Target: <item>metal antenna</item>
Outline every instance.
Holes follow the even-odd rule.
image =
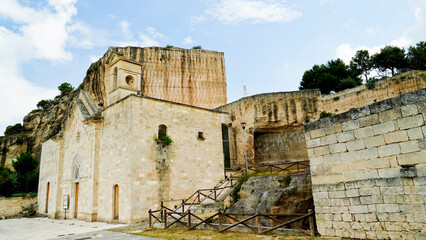
[[[243,80],[241,80],[242,88],[243,86],[244,97],[247,97],[247,89],[245,85],[244,84]]]

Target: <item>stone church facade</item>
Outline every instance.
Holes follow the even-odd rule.
[[[158,208],[161,201],[173,198],[185,198],[197,189],[215,186],[224,177],[222,138],[222,122],[228,121],[228,114],[201,107],[206,104],[205,100],[215,93],[214,89],[198,99],[196,89],[186,89],[178,99],[175,93],[176,102],[170,100],[160,91],[156,91],[160,98],[150,97],[149,91],[161,90],[167,92],[164,87],[143,89],[143,84],[150,81],[144,77],[143,64],[125,58],[115,53],[110,53],[109,63],[98,67],[105,77],[100,81],[105,94],[101,103],[88,88],[79,89],[79,96],[74,101],[64,128],[61,133],[45,141],[42,146],[38,197],[39,213],[46,213],[49,217],[74,218],[89,221],[118,221],[124,223],[135,222],[147,217],[147,210]],[[210,75],[205,72],[196,79],[181,79],[182,83],[188,81],[195,85],[205,80]],[[161,140],[165,135],[174,141],[170,143]],[[224,54],[212,52],[220,60]],[[171,63],[169,76],[174,71]],[[226,80],[219,78],[218,83]],[[200,98],[200,105],[195,101]],[[190,101],[195,104],[189,106]],[[186,90],[194,92],[189,94]]]

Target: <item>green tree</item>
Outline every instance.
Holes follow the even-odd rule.
[[[424,41],[420,41],[422,42],[417,43],[415,47],[412,46],[408,48],[407,57],[408,62],[410,69],[415,70],[426,70],[426,42]]]
[[[6,136],[12,135],[19,134],[24,132],[24,126],[23,128],[22,124],[18,123],[17,124],[8,126],[5,131],[4,134]]]
[[[192,49],[202,49],[202,46],[201,45],[197,45],[197,46],[192,47]]]
[[[74,89],[70,83],[65,82],[61,84],[58,88],[60,90],[61,94],[62,95],[66,94],[74,90]]]
[[[8,168],[4,166],[0,166],[0,195],[6,196],[10,196],[14,191],[14,176],[12,171]]]
[[[387,46],[383,48],[382,48],[380,52],[376,54],[375,54],[371,57],[373,66],[376,68],[385,75],[388,70],[390,71],[392,76],[393,76],[398,72],[407,67],[407,61],[405,55],[405,49],[394,46]]]
[[[360,74],[361,74],[365,77],[365,81],[367,82],[369,73],[371,72],[372,68],[372,63],[369,54],[370,53],[366,50],[358,50],[355,55],[352,59],[350,63],[350,68],[354,70],[358,70]]]
[[[28,192],[37,191],[38,185],[38,178],[39,174],[38,169],[38,161],[29,153],[20,153],[16,160],[12,164],[15,170],[17,179],[18,190],[24,192]]]
[[[341,59],[337,59],[328,61],[327,64],[318,65],[314,65],[310,70],[305,71],[300,84],[299,90],[319,88],[323,94],[327,94],[333,91],[339,91],[345,89],[349,86],[351,87],[355,84],[359,86],[362,82],[350,68],[341,60]],[[347,79],[351,78],[350,79],[354,80],[350,82]]]
[[[38,102],[36,106],[37,106],[37,108],[45,110],[46,109],[50,107],[54,104],[54,101],[50,99],[45,99],[47,100],[42,100]]]

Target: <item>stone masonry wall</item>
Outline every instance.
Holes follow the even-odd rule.
[[[305,124],[305,135],[310,159],[314,201],[318,230],[322,235],[357,238],[382,239],[426,239],[425,209],[426,195],[426,89],[422,89],[344,113]]]
[[[26,198],[20,197],[12,197],[10,198],[0,197],[0,218],[5,217],[9,217],[17,214],[21,212],[22,210],[21,206],[23,206],[27,207],[31,204],[36,204],[37,202],[37,198],[35,197]]]

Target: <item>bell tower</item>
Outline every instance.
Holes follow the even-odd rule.
[[[109,88],[110,90],[108,94],[108,105],[109,105],[131,94],[135,94],[140,91],[141,81],[141,66],[137,64],[118,58],[109,66]]]

